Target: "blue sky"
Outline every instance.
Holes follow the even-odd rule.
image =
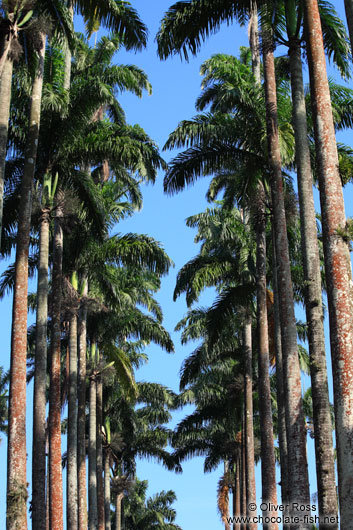
[[[131,95],[122,95],[120,100],[126,112],[128,123],[139,123],[157,143],[162,148],[169,134],[182,119],[190,118],[195,114],[194,103],[200,91],[200,81],[199,68],[202,62],[213,54],[221,52],[237,55],[241,45],[247,46],[247,30],[236,25],[226,26],[204,44],[198,56],[185,63],[177,56],[162,62],[157,59],[155,37],[161,18],[172,2],[168,0],[136,0],[131,2],[149,29],[149,40],[147,50],[137,54],[121,51],[116,57],[116,62],[124,64],[135,64],[145,70],[153,87],[153,94],[139,99]],[[209,179],[200,180],[196,185],[173,197],[163,195],[163,174],[159,173],[156,185],[143,187],[144,201],[143,209],[132,218],[119,224],[118,231],[146,233],[161,242],[176,266],[164,280],[158,298],[162,306],[165,318],[164,325],[172,334],[176,351],[173,355],[166,354],[156,347],[149,347],[149,363],[138,372],[137,379],[160,382],[178,391],[178,374],[182,361],[192,351],[193,346],[184,347],[180,345],[179,335],[173,332],[175,325],[186,312],[185,300],[181,298],[175,303],[172,299],[176,274],[183,264],[197,253],[197,248],[193,242],[194,231],[185,226],[185,217],[203,211],[207,205],[205,195]],[[185,530],[200,528],[216,530],[223,528],[216,507],[216,488],[222,469],[208,475],[203,475],[203,458],[197,458],[184,464],[183,475],[176,475],[151,462],[138,462],[138,478],[149,480],[149,494],[173,488],[177,495],[177,523]],[[8,368],[9,364],[11,313],[11,297],[0,304],[0,318],[2,334],[1,364]],[[5,490],[6,440],[0,444],[0,468],[4,470],[4,478],[0,487],[0,522],[5,520]],[[314,468],[313,445],[310,440],[308,448],[312,492],[316,491]],[[347,215],[353,215],[352,188],[348,187],[346,193]],[[29,387],[28,398],[28,430],[30,439],[31,426],[32,392]],[[209,304],[212,299],[211,293],[206,293],[200,300],[200,304]],[[339,0],[335,4],[343,18],[343,0]],[[344,141],[353,145],[351,132],[344,134]],[[257,469],[257,492],[260,500],[260,475]],[[177,412],[172,423],[178,422],[185,412]],[[164,153],[165,159],[169,160],[173,153]],[[30,457],[28,463],[28,481],[30,482]],[[26,452],[31,455],[30,443]],[[302,320],[304,315],[298,313]]]

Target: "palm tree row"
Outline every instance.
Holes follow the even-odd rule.
[[[121,479],[134,482],[135,455],[155,457],[171,469],[175,467],[165,450],[169,435],[163,425],[169,418],[168,408],[173,407],[173,396],[167,389],[136,386],[133,369],[141,363],[144,347],[153,341],[171,353],[173,344],[162,324],[162,312],[153,295],[160,287],[160,277],[168,272],[171,262],[158,242],[147,236],[134,234],[110,234],[114,225],[142,206],[140,183],[155,181],[157,171],[164,163],[155,144],[138,125],[128,126],[117,96],[124,89],[139,96],[152,90],[145,73],[136,67],[112,64],[113,57],[120,47],[140,49],[146,44],[146,28],[127,2],[107,3],[78,3],[76,7],[82,12],[88,26],[101,23],[115,32],[111,37],[103,37],[91,50],[83,37],[72,33],[73,5],[10,3],[3,6],[3,25],[11,25],[8,36],[9,46],[5,45],[1,89],[5,91],[6,65],[11,62],[10,84],[12,88],[9,126],[4,133],[6,172],[2,250],[5,256],[16,247],[16,261],[2,276],[2,294],[12,289],[14,294],[9,402],[7,528],[27,528],[27,490],[25,458],[26,448],[25,416],[26,386],[28,274],[38,276],[37,295],[29,295],[30,307],[36,307],[36,324],[32,327],[34,395],[33,413],[32,528],[63,528],[62,407],[68,402],[66,465],[67,469],[66,528],[111,528],[111,486]],[[13,47],[20,49],[22,24],[34,44],[29,54],[14,57]],[[46,39],[41,16],[51,18],[56,30]],[[117,451],[110,451],[112,436],[120,436],[122,447]],[[133,417],[136,403],[151,403]],[[120,419],[113,414],[118,402],[125,411]],[[86,483],[86,456],[88,460],[88,509]],[[143,438],[143,433],[153,428],[154,437]],[[115,392],[113,397],[105,396],[106,387]],[[170,492],[166,506],[175,499]],[[54,11],[61,23],[52,18]],[[171,524],[175,517],[166,515]],[[103,453],[107,462],[104,472]],[[45,411],[49,400],[49,416]]]
[[[276,260],[271,262],[276,275],[275,292],[278,301],[281,349],[283,358],[283,392],[286,429],[281,433],[282,455],[287,460],[282,469],[287,468],[292,481],[288,490],[282,492],[283,502],[310,504],[306,456],[306,434],[304,422],[294,305],[293,277],[288,242],[288,215],[286,209],[284,170],[297,168],[304,263],[305,299],[308,325],[318,484],[319,511],[321,516],[336,516],[337,508],[330,412],[322,319],[320,268],[315,212],[313,202],[311,161],[301,64],[301,44],[306,43],[311,75],[311,120],[315,127],[317,170],[321,198],[325,267],[330,315],[331,345],[335,378],[335,409],[337,445],[343,444],[342,465],[351,451],[347,437],[348,392],[349,380],[344,381],[343,366],[347,367],[350,345],[341,338],[340,325],[344,326],[347,339],[352,321],[352,296],[349,290],[351,271],[347,242],[341,239],[337,245],[337,232],[345,230],[344,206],[334,130],[343,125],[334,118],[324,62],[324,46],[343,74],[349,75],[349,49],[344,27],[331,5],[312,2],[286,2],[281,5],[264,2],[222,2],[218,4],[195,1],[173,5],[163,19],[157,39],[160,58],[166,59],[171,53],[196,54],[202,42],[209,34],[218,30],[221,22],[236,19],[243,23],[248,18],[253,78],[239,67],[236,75],[233,58],[215,57],[202,67],[204,92],[196,103],[199,110],[211,104],[211,113],[197,116],[194,120],[182,122],[169,138],[166,148],[189,146],[171,162],[165,180],[165,192],[175,193],[201,176],[217,173],[207,195],[214,196],[223,190],[225,202],[242,204],[245,227],[253,214],[257,235],[257,268],[256,272],[259,349],[259,390],[261,394],[263,501],[267,503],[272,500],[266,484],[274,485],[273,465],[265,458],[273,453],[270,430],[264,427],[271,419],[266,338],[266,243],[263,236],[266,223],[266,211],[270,209],[273,226],[273,249]],[[273,52],[275,41],[289,46],[289,77],[282,79],[283,58],[276,71]],[[348,524],[351,506],[343,500],[348,498],[346,486],[340,495],[340,508],[342,525]],[[194,271],[198,289],[219,281],[216,276]],[[243,350],[250,352],[250,337],[244,316]],[[326,143],[330,135],[335,161],[328,162]],[[339,262],[347,264],[333,270],[334,259],[332,252],[342,252]],[[333,300],[343,287],[342,278],[347,288],[338,307]],[[293,110],[284,91],[287,86],[290,78]],[[261,41],[256,40],[258,8],[261,22]],[[345,483],[345,471],[338,463],[340,484]],[[263,88],[258,66],[260,50],[262,54]],[[302,36],[303,13],[310,31]],[[320,60],[313,53],[321,53],[320,78],[316,69]],[[329,234],[336,238],[335,251],[330,241]],[[244,371],[251,377],[250,358],[249,368]],[[333,183],[333,166],[337,172]],[[326,108],[318,108],[323,100]],[[315,31],[315,42],[310,40]],[[323,33],[324,41],[317,36]],[[343,218],[336,218],[339,211]]]

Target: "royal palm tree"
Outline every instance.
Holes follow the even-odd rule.
[[[352,441],[349,435],[353,421],[351,404],[352,398],[349,386],[352,358],[353,328],[353,297],[349,286],[352,280],[352,275],[348,245],[344,238],[338,234],[345,229],[346,221],[342,188],[338,167],[338,159],[330,96],[327,78],[321,27],[317,1],[304,1],[305,12],[306,34],[310,75],[312,106],[313,111],[318,169],[326,275],[330,322],[330,336],[333,372],[336,431],[337,444],[339,496],[340,501],[341,525],[345,526],[352,517],[352,506],[349,500],[352,494],[352,487],[349,477],[352,471],[348,455],[352,453]]]

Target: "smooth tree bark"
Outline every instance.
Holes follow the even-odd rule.
[[[326,68],[326,60],[323,45],[321,24],[317,1],[313,0],[304,1],[307,49],[310,77],[312,107],[314,123],[322,222],[323,240],[329,313],[331,353],[332,357],[338,474],[338,484],[341,528],[349,528],[353,519],[353,458],[353,294],[352,273],[348,243],[345,239],[344,234],[346,219],[342,187],[339,173],[337,149]]]
[[[266,213],[265,194],[263,185],[260,181],[257,187],[255,200],[256,208],[254,213],[256,229],[256,270],[257,292],[257,315],[258,351],[258,365],[259,377],[258,381],[259,391],[259,404],[261,436],[262,501],[268,506],[277,506],[276,476],[274,450],[273,428],[269,368],[269,347],[267,313],[267,289],[266,266]],[[252,57],[252,70],[257,84],[261,85],[260,58],[260,53],[257,6],[256,2],[251,2],[249,28],[249,40]],[[276,520],[277,510],[272,509],[263,511],[263,515]],[[279,525],[275,522],[268,524],[264,523],[264,530],[277,530]]]
[[[258,385],[261,440],[261,467],[262,489],[262,502],[269,506],[277,506],[276,475],[273,430],[270,379],[269,372],[269,343],[268,334],[267,301],[266,260],[266,219],[264,197],[261,197],[258,192],[258,203],[256,223],[256,239],[257,243],[256,260],[257,292],[257,322],[258,344]],[[277,516],[277,512],[275,508],[263,510],[263,515],[271,518],[271,520],[276,521]],[[269,530],[277,530],[279,526],[277,522],[272,522],[268,524],[264,523],[263,528]]]
[[[77,323],[78,301],[77,298],[70,309],[71,311],[69,323],[69,378],[68,401],[68,424],[67,447],[67,526],[68,530],[78,530],[78,477],[77,458],[78,440],[77,431],[78,427],[77,418],[77,401],[78,365],[77,346],[78,340]],[[78,280],[77,275],[74,271],[71,278],[71,285],[77,294],[78,289]]]
[[[103,469],[103,457],[102,434],[103,412],[103,387],[102,376],[100,375],[97,380],[97,403],[96,407],[97,425],[97,494],[98,516],[98,530],[104,530],[104,492]]]
[[[349,32],[351,47],[351,53],[353,53],[353,0],[344,0],[345,10],[346,12],[347,24]]]
[[[276,365],[276,386],[278,417],[278,441],[280,456],[281,484],[281,496],[283,505],[288,505],[289,501],[289,487],[288,464],[288,452],[286,426],[285,409],[285,398],[283,372],[283,360],[281,334],[279,301],[277,275],[278,268],[275,249],[275,237],[273,227],[272,229],[273,263],[273,309],[274,331],[274,342]],[[284,529],[288,527],[284,524]]]
[[[97,490],[97,419],[96,415],[97,393],[96,373],[93,368],[93,372],[90,377],[89,390],[89,438],[88,449],[89,471],[89,509],[88,514],[89,530],[97,530],[98,522]],[[96,360],[96,345],[93,341],[91,345],[91,362],[94,367]]]
[[[54,241],[52,275],[51,312],[51,319],[50,372],[49,413],[49,504],[50,530],[63,530],[63,487],[61,453],[61,364],[60,360],[61,354],[61,316],[62,294],[62,269],[63,247],[63,232],[62,227],[63,215],[62,198],[61,193],[58,193],[56,204],[56,216],[54,226]]]
[[[19,213],[18,227],[16,245],[15,272],[15,282],[13,302],[11,341],[10,389],[9,402],[8,439],[7,474],[7,515],[6,524],[8,530],[25,530],[27,526],[26,502],[27,497],[26,462],[26,372],[27,348],[27,305],[28,283],[28,258],[31,222],[32,200],[32,190],[36,159],[40,122],[40,116],[45,50],[45,34],[41,33],[38,45],[38,67],[33,83],[30,107],[29,128],[26,144]],[[45,437],[42,443],[45,451]]]
[[[247,313],[245,320],[243,336],[244,336],[244,350],[245,362],[244,383],[245,405],[245,447],[246,469],[246,493],[247,515],[251,516],[254,513],[249,510],[249,505],[256,502],[255,464],[254,451],[253,409],[253,380],[252,357],[252,331],[251,316]],[[257,530],[257,523],[253,522],[248,525],[249,530]]]
[[[79,350],[78,369],[78,404],[77,451],[78,499],[78,521],[79,529],[83,528],[87,528],[87,491],[86,482],[87,478],[86,467],[86,366],[87,344],[87,306],[85,302],[85,298],[88,293],[88,285],[87,278],[83,276],[82,283],[82,290],[81,305],[79,313],[78,328],[78,346]]]
[[[104,454],[104,498],[105,520],[105,530],[111,530],[110,509],[111,496],[110,479],[110,457],[108,447]],[[108,439],[107,442],[108,444]]]
[[[0,247],[1,245],[2,229],[3,207],[4,182],[5,176],[5,171],[7,148],[7,144],[9,120],[11,95],[12,78],[13,68],[13,61],[11,60],[7,59],[4,64],[3,70],[0,82],[0,107],[1,111],[0,116]]]
[[[313,182],[308,137],[300,42],[295,36],[296,28],[291,28],[288,23],[290,64],[293,110],[293,124],[295,133],[297,174],[300,212],[302,252],[305,287],[305,302],[310,359],[310,367],[313,409],[314,433],[319,512],[322,522],[325,517],[337,517],[338,511],[332,433],[332,425],[328,386],[324,330],[323,319],[321,273],[313,190]],[[321,522],[320,526],[322,530],[338,528],[338,522],[334,524]]]
[[[46,451],[47,447],[46,440],[46,402],[47,380],[47,330],[48,308],[48,277],[49,255],[49,240],[50,208],[46,207],[42,209],[40,223],[39,254],[37,289],[36,337],[33,409],[33,434],[32,461],[32,521],[33,527],[39,530],[46,530],[46,503],[45,499],[46,481]]]
[[[122,502],[124,495],[123,493],[119,493],[117,494],[116,495],[115,504],[116,508],[115,513],[115,530],[121,530],[122,526]]]
[[[278,126],[276,83],[274,61],[272,36],[263,26],[262,38],[265,90],[267,133],[269,149],[269,160],[271,171],[271,190],[273,214],[275,233],[275,240],[278,269],[278,282],[283,360],[285,387],[286,423],[288,450],[288,471],[291,478],[290,501],[305,505],[310,503],[309,485],[306,452],[306,437],[301,390],[301,380],[297,344],[297,336],[288,244],[285,211],[281,161]],[[309,528],[309,525],[293,523],[292,528],[297,529]]]
[[[233,517],[240,517],[241,513],[241,474],[240,455],[236,458],[235,473],[234,479],[233,500]],[[233,530],[240,530],[240,523],[233,522]]]

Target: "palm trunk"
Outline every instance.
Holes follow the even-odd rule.
[[[115,530],[121,530],[122,510],[122,505],[123,493],[120,493],[116,495],[116,511]]]
[[[109,451],[107,450],[105,451],[104,466],[104,495],[105,517],[105,530],[111,530],[110,511],[111,492],[110,483],[110,464]]]
[[[254,454],[254,442],[253,419],[253,394],[252,359],[252,334],[251,317],[247,315],[244,328],[244,344],[245,366],[245,441],[246,469],[246,489],[247,507],[252,503],[256,503],[255,463]],[[249,530],[257,530],[257,523],[250,523]],[[248,508],[246,513],[250,516],[254,514]]]
[[[103,388],[102,377],[100,376],[97,381],[97,492],[98,514],[98,530],[104,530],[104,493],[103,470],[103,459],[102,436],[103,408]]]
[[[233,490],[233,517],[239,517],[241,514],[241,474],[240,457],[237,458],[235,469],[235,478],[234,476],[235,484],[235,490]],[[233,530],[240,530],[240,523],[236,523],[234,522],[233,526]]]
[[[341,517],[340,523],[342,528],[349,528],[353,519],[353,478],[353,436],[353,398],[352,385],[353,363],[353,308],[352,273],[348,243],[338,233],[346,228],[346,220],[343,195],[338,166],[337,150],[323,44],[320,17],[316,0],[305,1],[306,34],[310,77],[312,105],[314,122],[321,208],[324,251],[330,326],[330,335],[333,375],[337,449],[339,501]]]
[[[45,530],[46,524],[45,492],[46,478],[46,405],[47,375],[47,329],[48,307],[48,277],[49,255],[49,235],[50,213],[49,208],[44,208],[41,215],[40,228],[38,279],[37,292],[36,337],[35,364],[33,410],[33,433],[32,460],[32,520],[33,528],[40,530]]]
[[[297,337],[293,295],[285,213],[281,160],[278,129],[276,85],[272,38],[269,34],[263,31],[263,55],[265,88],[267,132],[269,147],[269,153],[271,172],[271,189],[274,218],[276,253],[278,257],[278,275],[282,344],[285,386],[286,423],[288,447],[288,470],[292,481],[290,501],[306,504],[310,504],[309,486],[306,453],[306,434],[304,420],[301,390],[301,380],[297,347]],[[293,530],[299,528],[298,524],[294,523]],[[300,529],[307,528],[309,526],[301,524]]]
[[[51,319],[52,331],[50,349],[50,356],[51,360],[50,373],[49,414],[49,504],[50,526],[50,530],[63,530],[63,491],[61,453],[61,367],[60,359],[61,357],[61,311],[62,289],[62,268],[63,246],[63,236],[62,223],[63,213],[62,206],[57,202],[54,230],[53,268],[52,273]]]
[[[351,47],[351,53],[353,53],[353,0],[344,0],[347,22],[349,32]]]
[[[89,469],[89,530],[97,530],[98,520],[97,495],[97,435],[96,428],[97,430],[96,405],[97,398],[96,383],[96,375],[92,374],[90,377],[89,396],[89,443],[88,447]],[[95,363],[96,346],[94,342],[91,346],[91,361]]]
[[[338,510],[336,489],[331,415],[328,389],[322,302],[322,294],[319,250],[317,240],[316,218],[312,186],[312,177],[310,155],[308,143],[305,98],[302,72],[301,47],[298,39],[291,39],[290,44],[290,62],[293,108],[293,119],[295,134],[301,228],[301,235],[305,288],[306,316],[308,325],[311,381],[312,390],[315,451],[318,492],[319,513],[321,517],[332,517],[337,518]],[[330,523],[329,525],[321,524],[322,530],[338,528],[338,524],[334,525]]]
[[[267,301],[266,262],[266,223],[264,197],[258,194],[259,206],[257,209],[257,252],[256,261],[257,283],[257,318],[258,340],[258,370],[259,404],[261,439],[262,502],[273,506],[277,505],[276,475],[274,451],[273,429],[271,395],[269,371],[269,345],[268,334]],[[277,512],[275,509],[263,510],[263,515],[270,517],[276,520]],[[278,523],[264,524],[264,530],[278,530]]]
[[[274,299],[273,303],[274,319],[274,339],[276,366],[276,383],[278,414],[278,440],[280,455],[281,483],[281,490],[282,504],[285,506],[289,504],[289,488],[288,465],[288,451],[286,427],[285,408],[283,366],[282,347],[280,323],[280,315],[278,291],[277,280],[277,270],[278,268],[276,259],[274,230],[272,230],[273,252],[273,289]]]
[[[87,349],[86,345],[87,335],[87,307],[83,299],[81,306],[79,317],[78,331],[79,353],[78,395],[78,430],[77,434],[78,452],[78,515],[79,529],[87,528],[87,499],[86,476],[86,353]],[[87,279],[83,277],[83,288],[82,297],[87,296],[88,288]]]
[[[69,383],[68,406],[68,425],[67,448],[67,530],[78,530],[78,484],[77,451],[78,445],[77,428],[77,379],[77,369],[78,365],[77,360],[77,308],[76,304],[72,309],[69,326]],[[73,288],[77,291],[78,287],[77,278],[77,274],[73,272],[71,281]]]
[[[5,171],[7,148],[8,129],[10,108],[11,94],[13,63],[11,60],[6,60],[4,64],[0,85],[0,106],[1,110],[0,117],[0,248],[1,246],[2,229],[3,207],[4,182],[5,176]]]
[[[27,526],[26,502],[27,497],[26,462],[26,371],[27,349],[27,305],[28,283],[28,258],[31,220],[32,198],[32,189],[39,133],[41,100],[44,64],[45,44],[45,35],[41,34],[38,71],[33,83],[30,113],[30,122],[25,153],[25,160],[21,190],[15,264],[15,282],[12,325],[9,412],[8,433],[7,506],[7,530],[13,530],[18,529],[25,530]]]
[[[241,514],[245,516],[247,515],[247,505],[246,482],[246,466],[245,433],[245,391],[244,394],[244,415],[242,423],[243,423],[242,429],[241,448],[241,478],[240,476],[241,484],[240,494],[241,498]],[[241,523],[241,530],[246,529],[246,524]]]
[[[71,66],[72,56],[71,51],[68,45],[68,43],[65,52],[65,56],[64,77],[64,87],[65,91],[70,89],[71,79]],[[68,0],[67,4],[67,8],[70,14],[71,19],[73,22],[74,11],[73,6],[73,2],[72,0]]]

